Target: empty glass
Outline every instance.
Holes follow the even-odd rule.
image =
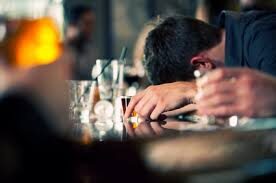
[[[92,87],[94,88],[96,83],[92,81],[82,81],[70,80],[72,81],[68,81],[70,98],[70,119],[74,121],[74,122],[89,123],[89,118],[92,105],[93,101],[93,93],[91,89]]]

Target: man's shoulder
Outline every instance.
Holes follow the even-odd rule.
[[[226,32],[235,32],[234,36],[235,35],[239,35],[242,40],[246,43],[250,42],[258,36],[262,36],[265,34],[271,36],[271,34],[275,34],[276,28],[276,11],[252,11],[244,12],[238,13],[240,12],[223,11],[221,15],[222,19],[221,20],[226,30]]]
[[[225,27],[230,24],[243,24],[247,25],[257,23],[264,22],[262,23],[267,23],[267,20],[269,20],[269,22],[274,21],[276,21],[276,11],[258,11],[252,10],[254,11],[243,12],[225,11],[223,11],[221,12],[219,22],[220,26]]]
[[[241,18],[242,22],[247,26],[251,26],[252,28],[251,32],[252,31],[265,28],[270,27],[275,27],[276,23],[276,11],[250,11],[246,13],[243,13],[241,16]]]
[[[241,18],[241,29],[240,27],[241,32],[244,36],[244,41],[248,41],[251,45],[252,40],[256,40],[256,38],[260,37],[260,38],[265,40],[264,37],[269,37],[267,38],[275,39],[276,27],[276,11],[250,11],[248,12],[243,14]]]

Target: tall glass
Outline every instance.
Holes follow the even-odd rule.
[[[96,139],[98,135],[94,125],[93,124],[97,119],[94,113],[93,113],[95,105],[99,100],[99,94],[96,81],[83,81],[71,80],[68,81],[70,105],[69,116],[74,125],[72,134],[74,139],[79,141],[82,143],[87,144]]]
[[[70,116],[75,122],[88,123],[89,123],[89,118],[91,109],[93,102],[94,96],[91,96],[92,91],[93,91],[95,86],[95,82],[89,81],[84,81],[70,80],[72,81],[68,81],[70,94]]]
[[[119,68],[118,61],[116,60],[115,60],[100,59],[96,60],[96,65],[93,72],[94,72],[93,76],[98,78],[97,79],[99,85],[100,99],[102,100],[106,100],[111,101],[113,98],[114,89],[116,88],[116,83],[118,79],[119,72]]]
[[[137,113],[138,112],[133,111],[131,114],[131,115],[128,120],[128,123],[130,123],[134,129],[138,127],[139,123],[139,117]],[[131,96],[121,96],[121,100],[122,108],[123,115],[124,115],[129,104],[131,100]]]

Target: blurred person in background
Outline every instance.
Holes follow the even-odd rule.
[[[133,67],[126,71],[126,80],[128,80],[128,78],[138,77],[139,79],[138,78],[139,89],[143,89],[147,87],[149,84],[148,80],[145,74],[145,71],[143,66],[144,50],[145,42],[149,32],[154,29],[157,23],[159,18],[156,19],[158,20],[153,20],[146,23],[139,33],[136,41],[135,44],[133,52]]]
[[[162,113],[175,110],[194,102],[194,98],[197,91],[196,85],[194,81],[194,70],[199,70],[203,73],[213,69],[225,66],[236,67],[247,67],[263,71],[272,75],[276,75],[275,61],[274,56],[275,45],[273,39],[275,39],[275,13],[271,12],[250,12],[245,14],[241,14],[232,12],[224,12],[221,16],[221,28],[215,27],[195,19],[179,16],[169,18],[165,20],[152,31],[150,32],[146,42],[145,53],[145,67],[150,80],[155,86],[150,87],[133,97],[126,112],[126,118],[134,110],[142,117],[149,119],[156,120]],[[257,113],[251,116],[258,117]],[[243,21],[243,24],[238,23]]]
[[[71,156],[72,150],[68,144],[71,139],[70,134],[72,127],[68,119],[67,104],[67,87],[64,81],[69,78],[71,70],[70,65],[71,57],[69,53],[65,53],[51,63],[44,65],[37,64],[29,68],[23,68],[13,64],[7,60],[3,60],[2,49],[1,50],[1,60],[4,67],[0,68],[4,73],[0,71],[0,79],[4,75],[5,85],[0,94],[0,114],[1,118],[0,139],[1,156],[0,157],[0,181],[3,182],[59,182],[70,182],[73,178],[72,162],[73,158]]]
[[[97,54],[98,53],[95,44],[94,39],[96,20],[96,16],[93,7],[85,5],[76,5],[71,9],[69,17],[69,23],[66,32],[66,41],[69,46],[75,54],[76,60],[74,66],[72,79],[79,80],[91,80],[92,76],[91,75],[92,68],[95,64],[98,57]]]

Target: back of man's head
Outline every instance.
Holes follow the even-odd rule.
[[[178,81],[189,81],[194,78],[193,73],[196,67],[191,64],[191,59],[198,54],[215,46],[221,41],[221,33],[220,29],[195,19],[182,16],[174,16],[165,19],[153,30],[148,35],[145,46],[145,52],[144,65],[149,79],[152,84],[160,84]]]

